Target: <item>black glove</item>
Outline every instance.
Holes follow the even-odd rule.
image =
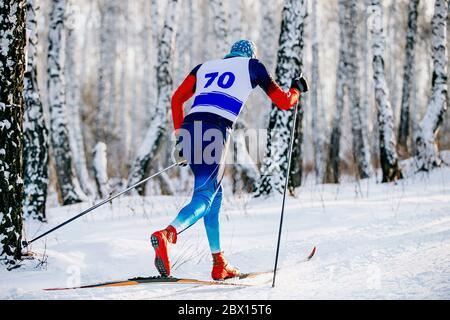
[[[300,76],[293,79],[292,81],[291,88],[293,88],[299,90],[300,93],[306,93],[309,91],[309,87],[307,79],[301,74]]]

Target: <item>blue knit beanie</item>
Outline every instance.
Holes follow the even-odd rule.
[[[255,43],[249,40],[238,40],[232,47],[230,53],[225,56],[225,58],[239,57],[256,58],[256,56],[257,48]]]

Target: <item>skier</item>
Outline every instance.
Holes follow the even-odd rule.
[[[191,202],[181,210],[173,222],[166,229],[152,233],[151,242],[155,252],[155,265],[161,276],[168,277],[171,273],[171,266],[169,256],[169,244],[177,244],[177,235],[196,223],[199,219],[203,218],[213,260],[212,279],[223,280],[240,276],[239,270],[231,266],[225,258],[220,245],[219,215],[222,199],[222,189],[221,184],[224,171],[227,146],[233,126],[252,90],[259,86],[263,89],[277,107],[283,110],[289,110],[297,104],[301,94],[309,91],[306,79],[301,76],[292,80],[290,91],[285,92],[278,86],[262,63],[256,59],[256,45],[248,40],[240,40],[233,45],[230,52],[224,59],[209,61],[195,67],[175,92],[172,98],[172,115],[177,141],[174,151],[174,157],[179,165],[189,165],[195,176],[194,192]],[[195,98],[190,112],[185,116],[183,106],[193,95]],[[214,152],[210,147],[214,135]]]

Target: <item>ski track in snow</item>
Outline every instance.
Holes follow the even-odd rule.
[[[450,168],[442,168],[429,174],[421,173],[397,184],[381,185],[372,180],[355,183],[348,182],[338,186],[319,186],[310,181],[298,191],[298,197],[288,199],[280,258],[281,270],[278,274],[276,289],[271,288],[271,274],[240,281],[256,285],[252,287],[237,287],[161,284],[152,284],[128,287],[47,292],[43,288],[84,285],[107,281],[124,280],[132,277],[157,275],[153,265],[153,252],[148,239],[152,231],[165,227],[189,197],[175,197],[121,198],[76,222],[33,244],[32,249],[45,264],[40,266],[38,260],[24,262],[22,268],[10,272],[0,269],[0,299],[257,299],[450,299]],[[228,260],[244,272],[265,271],[273,267],[280,211],[281,197],[263,200],[246,197],[226,198],[222,215],[222,244]],[[209,279],[211,264],[203,223],[198,224],[180,236],[178,244],[171,250],[172,262],[178,261],[174,268],[173,276],[203,279]],[[28,239],[71,217],[91,204],[86,204],[50,209],[48,226],[27,220],[26,227]],[[315,244],[319,248],[316,257],[310,262],[300,263]]]

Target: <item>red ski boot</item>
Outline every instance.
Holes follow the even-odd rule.
[[[231,266],[226,260],[224,256],[223,252],[219,253],[213,254],[213,263],[212,278],[217,281],[222,280],[224,280],[237,277],[240,275],[240,271],[237,269]]]
[[[176,244],[177,240],[177,233],[175,227],[169,226],[164,230],[158,231],[152,234],[151,238],[151,242],[153,247],[155,251],[155,265],[158,271],[162,277],[169,277],[171,273],[171,268],[169,255],[168,244]]]

